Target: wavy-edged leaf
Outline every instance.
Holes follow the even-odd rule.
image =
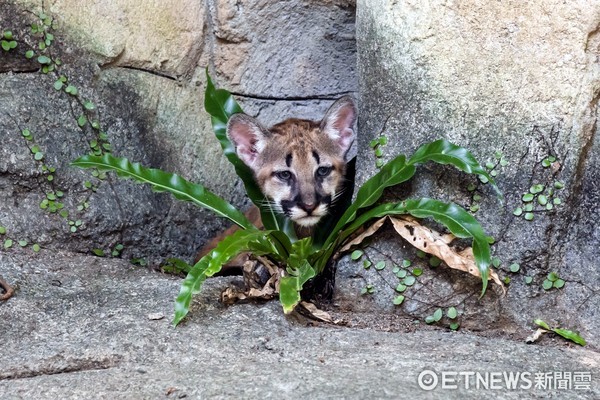
[[[379,200],[385,188],[397,185],[408,180],[414,175],[415,171],[414,165],[407,164],[405,155],[400,155],[384,165],[380,171],[362,185],[358,192],[355,200],[344,213],[330,234],[324,245],[325,248],[329,247],[336,239],[341,229],[356,218],[356,214],[359,209],[370,206]]]
[[[215,274],[221,270],[222,266],[242,252],[251,250],[257,255],[276,252],[270,240],[271,231],[243,230],[239,230],[234,233],[223,240],[209,253],[197,262],[188,273],[181,286],[180,292],[175,301],[175,315],[173,321],[173,325],[177,325],[188,313],[193,294],[198,293],[202,284],[206,278]]]
[[[561,336],[566,339],[570,340],[579,345],[584,346],[586,345],[586,340],[577,333],[571,330],[560,328],[552,328],[544,321],[540,319],[537,319],[533,322],[546,330],[551,331]],[[538,338],[530,340],[533,341]]]
[[[473,216],[456,204],[442,202],[438,200],[427,198],[420,199],[410,199],[397,203],[383,204],[365,212],[341,233],[339,237],[342,241],[372,218],[379,218],[389,215],[409,214],[418,218],[426,218],[430,217],[450,230],[453,235],[460,238],[473,238],[472,246],[474,258],[482,280],[482,297],[486,290],[489,276],[489,269],[491,262],[491,254],[487,237],[480,224]]]
[[[433,161],[442,164],[449,164],[464,172],[471,174],[476,174],[485,177],[500,197],[501,193],[496,185],[494,180],[488,172],[484,169],[470,152],[466,149],[456,145],[444,139],[440,139],[421,146],[409,159],[408,164],[412,165],[424,163],[429,161]]]
[[[211,116],[213,130],[227,158],[233,165],[237,174],[243,182],[246,192],[253,203],[258,206],[261,211],[262,222],[266,229],[281,230],[285,232],[290,238],[295,238],[295,234],[292,223],[285,217],[275,213],[272,209],[263,207],[265,197],[256,183],[252,170],[241,161],[235,152],[235,148],[227,136],[226,131],[227,123],[230,117],[237,113],[243,113],[243,110],[228,91],[224,89],[216,89],[206,69],[207,84],[205,92],[205,109]]]
[[[586,340],[577,333],[571,330],[559,328],[555,328],[551,330],[561,336],[567,339],[572,341],[577,344],[584,346],[586,345]]]
[[[119,177],[132,179],[140,183],[150,184],[153,190],[159,192],[169,192],[177,199],[191,202],[201,207],[209,209],[218,215],[229,219],[242,228],[255,230],[256,228],[244,215],[232,205],[207,189],[202,185],[190,182],[178,175],[165,172],[159,169],[146,168],[139,163],[132,163],[126,158],[118,158],[108,154],[101,156],[86,155],[75,160],[70,164],[82,168],[95,168],[105,171],[115,171]]]
[[[293,311],[297,304],[301,301],[301,297],[300,293],[305,283],[316,275],[315,271],[306,259],[302,260],[302,261],[297,269],[288,268],[288,275],[281,278],[279,287],[280,301],[283,307],[284,313],[288,314]]]

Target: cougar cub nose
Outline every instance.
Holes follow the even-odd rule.
[[[316,202],[306,203],[301,202],[297,204],[301,209],[305,211],[309,214],[316,209],[317,205]]]

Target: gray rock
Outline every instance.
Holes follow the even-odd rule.
[[[213,135],[209,115],[204,111],[205,69],[212,70],[217,84],[235,92],[244,109],[268,125],[293,116],[320,120],[326,108],[338,95],[356,90],[355,69],[354,15],[352,1],[321,2],[314,8],[289,3],[282,9],[278,2],[254,2],[237,10],[224,2],[156,4],[141,7],[135,2],[59,2],[44,11],[59,23],[51,49],[53,57],[62,59],[58,74],[41,74],[35,57],[30,60],[24,56],[27,50],[38,48],[38,38],[31,34],[29,25],[37,20],[29,11],[40,12],[40,6],[27,1],[10,0],[0,16],[0,27],[12,30],[19,46],[10,52],[2,51],[0,61],[0,98],[9,100],[0,103],[0,226],[6,226],[9,238],[77,252],[88,252],[99,247],[109,253],[117,244],[124,244],[123,258],[146,258],[153,266],[170,257],[192,260],[204,243],[227,225],[208,212],[173,200],[169,195],[152,193],[149,188],[110,177],[105,181],[98,181],[86,172],[68,166],[71,161],[89,151],[89,143],[97,139],[98,132],[88,124],[82,130],[76,120],[85,110],[75,97],[54,89],[54,82],[63,74],[78,88],[80,102],[91,100],[97,108],[87,114],[89,121],[99,118],[101,130],[107,133],[114,154],[156,168],[179,174],[192,181],[199,182],[238,207],[246,208],[248,204],[244,191]],[[40,204],[50,191],[61,191],[65,196],[59,200],[70,213],[67,219],[40,209]],[[228,47],[225,40],[239,30],[248,37],[242,43],[253,43],[251,48]],[[222,57],[226,48],[245,61],[242,65]],[[36,162],[29,148],[37,145],[44,155],[42,162]],[[56,169],[51,183],[41,169],[43,163]],[[264,59],[269,55],[279,60],[290,59],[277,67]],[[29,143],[20,135],[23,129],[30,130],[35,140]],[[304,80],[274,79],[283,76],[302,76]],[[94,192],[83,186],[87,179],[98,189]],[[69,222],[82,222],[73,234]],[[76,208],[85,201],[90,207],[82,212]],[[232,80],[233,75],[244,73],[243,81]],[[282,34],[292,40],[281,46]],[[310,25],[309,35],[299,34]],[[266,24],[262,17],[274,18]]]
[[[21,251],[10,254],[0,253],[0,275],[17,288],[16,296],[0,304],[0,344],[0,396],[11,399],[96,398],[296,398],[396,398],[400,397],[445,399],[480,398],[484,389],[474,389],[475,380],[471,377],[469,389],[465,389],[465,380],[454,382],[460,389],[441,389],[441,373],[478,373],[489,382],[490,373],[528,372],[531,385],[537,372],[549,373],[566,371],[592,373],[590,390],[507,390],[503,380],[496,381],[494,393],[508,399],[538,398],[553,395],[579,399],[598,398],[600,390],[596,377],[600,369],[597,352],[544,338],[541,345],[527,345],[504,339],[480,337],[470,334],[433,329],[411,332],[380,330],[375,327],[341,329],[332,325],[315,323],[294,315],[286,319],[278,302],[239,304],[226,308],[217,302],[219,291],[230,284],[230,278],[208,279],[200,295],[195,297],[189,317],[177,328],[170,326],[174,296],[178,293],[179,279],[129,265],[123,261],[48,251],[35,255]],[[418,375],[425,370],[435,371],[438,377],[438,388],[427,393],[418,386]],[[165,318],[157,320],[155,314],[163,314]],[[517,383],[527,386],[526,380]]]
[[[541,318],[553,325],[579,330],[593,343],[597,342],[600,276],[597,269],[600,242],[598,232],[598,165],[597,102],[599,76],[596,59],[598,14],[555,3],[550,19],[545,17],[546,2],[536,1],[516,6],[497,3],[476,7],[451,3],[439,8],[435,2],[422,2],[416,7],[379,1],[359,1],[357,8],[358,67],[361,103],[358,182],[362,183],[376,171],[373,154],[366,144],[381,133],[390,139],[384,150],[386,160],[401,153],[410,155],[420,144],[442,137],[471,149],[482,164],[489,161],[496,165],[495,152],[500,150],[510,164],[496,167],[498,184],[505,196],[505,205],[501,205],[488,186],[478,184],[477,193],[481,195],[480,210],[475,214],[488,234],[495,238],[494,253],[501,261],[499,273],[512,279],[505,298],[490,291],[481,301],[476,298],[479,283],[475,279],[451,272],[435,272],[426,267],[417,287],[406,292],[410,299],[402,309],[421,319],[439,307],[457,306],[468,316],[470,328],[521,331],[530,327],[534,319]],[[468,209],[473,203],[472,193],[465,189],[477,180],[445,167],[425,164],[410,182],[390,192],[390,200],[426,196],[454,202]],[[550,211],[536,211],[532,222],[513,215],[513,210],[524,204],[520,196],[537,182],[550,189],[556,179],[565,182],[565,190],[554,190],[563,203]],[[374,253],[374,257],[390,256],[398,262],[405,258],[417,261],[414,252],[398,239],[386,239],[375,245],[383,254]],[[542,283],[549,272],[556,272],[567,282],[563,289],[542,290]],[[394,293],[392,284],[380,286],[388,302]],[[554,155],[558,161],[546,169],[542,164],[542,159]],[[519,274],[510,273],[508,268],[513,262],[522,265]],[[524,283],[524,275],[534,278],[531,286]]]

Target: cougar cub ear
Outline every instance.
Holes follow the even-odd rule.
[[[333,140],[338,143],[343,153],[347,153],[355,139],[354,125],[357,117],[357,110],[354,102],[350,96],[344,96],[336,101],[329,109],[326,113],[321,123],[321,130],[329,136]]]
[[[237,155],[245,164],[253,169],[257,167],[256,163],[259,153],[264,149],[268,135],[268,130],[263,127],[260,123],[253,118],[245,114],[239,113],[230,117],[227,126],[227,135],[235,147]]]

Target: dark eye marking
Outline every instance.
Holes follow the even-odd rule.
[[[317,165],[318,164],[320,163],[320,159],[319,154],[315,151],[313,149],[312,154],[313,156],[316,161]]]
[[[316,172],[316,176],[319,178],[323,178],[329,175],[331,172],[333,168],[330,166],[322,166],[318,168]]]
[[[292,154],[291,153],[286,156],[286,165],[289,167],[291,167],[292,158]]]
[[[292,179],[292,174],[290,171],[284,170],[282,171],[277,171],[272,174],[282,181],[286,182]]]

